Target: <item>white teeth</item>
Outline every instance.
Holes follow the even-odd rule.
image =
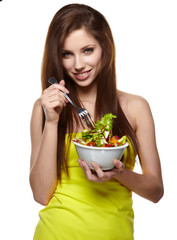
[[[88,74],[88,72],[83,73],[77,74],[79,76],[84,76]]]
[[[79,73],[75,73],[75,75],[82,77],[87,76],[90,71],[86,71],[88,72]]]

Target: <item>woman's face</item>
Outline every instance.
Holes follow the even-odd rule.
[[[101,67],[102,49],[100,45],[96,39],[89,33],[83,28],[82,29],[76,30],[75,30],[68,35],[64,42],[64,43],[62,51],[62,60],[63,66],[66,72],[74,81],[78,86],[82,86],[84,87],[88,86],[94,81],[97,76],[99,72]]]

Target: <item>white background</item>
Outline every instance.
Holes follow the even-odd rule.
[[[133,196],[135,216],[135,240],[177,239],[175,217],[177,213],[176,179],[177,163],[176,151],[177,119],[176,109],[177,101],[175,82],[177,78],[177,2],[172,0],[150,0],[146,1],[138,0],[98,1],[87,0],[74,2],[87,4],[94,7],[104,14],[112,28],[117,50],[117,69],[118,89],[140,95],[147,99],[151,107],[154,118],[156,129],[157,143],[161,159],[165,191],[164,197],[158,204],[154,204],[136,195]],[[24,1],[20,0],[5,0],[0,3],[0,142],[0,188],[1,224],[0,239],[6,239],[31,240],[38,220],[38,212],[42,206],[34,202],[29,184],[30,140],[30,118],[34,101],[40,96],[41,90],[40,80],[41,62],[46,34],[50,21],[57,10],[64,5],[74,1],[54,0],[49,1],[41,0]],[[137,163],[136,170],[140,169]]]

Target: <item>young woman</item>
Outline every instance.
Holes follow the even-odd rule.
[[[159,156],[156,145],[154,125],[150,109],[146,100],[141,97],[116,90],[115,53],[114,41],[108,24],[103,15],[89,6],[77,4],[72,4],[64,7],[57,12],[52,21],[49,28],[45,46],[42,68],[42,97],[35,102],[31,120],[31,136],[32,146],[31,161],[30,182],[35,200],[46,207],[40,213],[40,219],[35,231],[34,240],[55,239],[64,240],[68,239],[85,240],[93,239],[98,240],[125,239],[129,240],[133,239],[133,228],[132,191],[153,202],[158,202],[163,195],[163,186]],[[84,106],[89,112],[94,122],[107,113],[111,113],[117,116],[113,125],[113,134],[120,136],[127,135],[130,142],[121,162],[115,158],[113,170],[103,171],[95,162],[91,163],[96,171],[91,171],[86,162],[79,159],[72,141],[73,134],[77,135],[85,128],[71,104],[67,101],[62,92],[69,94],[70,98],[79,106]],[[138,153],[142,168],[142,174],[138,174],[132,171],[135,163],[135,158]],[[49,85],[48,79],[54,76],[60,84]]]

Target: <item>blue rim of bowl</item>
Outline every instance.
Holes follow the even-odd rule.
[[[108,151],[109,150],[116,150],[120,149],[125,148],[129,145],[127,141],[124,145],[115,147],[98,147],[88,146],[78,143],[73,140],[71,141],[77,146],[87,149],[104,150]]]

